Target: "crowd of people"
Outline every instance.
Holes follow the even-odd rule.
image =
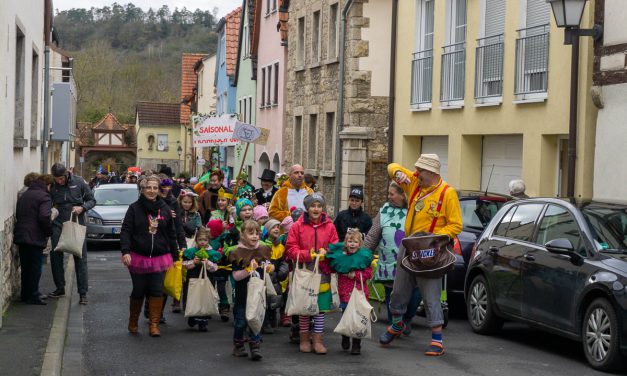
[[[327,214],[325,197],[317,191],[315,180],[308,183],[302,165],[292,165],[283,177],[268,168],[259,177],[261,187],[256,190],[245,173],[229,185],[220,169],[213,170],[203,179],[175,180],[169,167],[157,173],[124,174],[117,183],[139,184],[139,199],[129,207],[122,224],[120,241],[123,265],[129,269],[132,285],[129,301],[128,331],[137,335],[142,308],[149,323],[149,336],[160,337],[160,324],[164,323],[167,300],[164,288],[165,273],[180,261],[184,270],[182,293],[174,298],[170,306],[173,313],[184,311],[188,303],[189,280],[206,273],[216,288],[219,299],[219,316],[223,322],[231,321],[234,328],[232,355],[261,360],[261,335],[274,333],[278,326],[290,327],[290,339],[305,353],[327,354],[324,343],[325,315],[336,309],[332,301],[333,282],[337,284],[341,311],[345,311],[354,286],[368,294],[366,281],[371,280],[384,286],[389,325],[379,338],[381,345],[387,345],[404,332],[408,335],[410,322],[419,303],[423,300],[432,334],[425,355],[436,356],[444,354],[442,335],[443,316],[440,301],[440,279],[416,277],[399,266],[405,251],[401,241],[409,234],[426,233],[445,235],[452,239],[462,230],[459,202],[455,190],[440,178],[440,161],[436,154],[422,154],[415,164],[413,171],[392,162],[388,167],[389,178],[388,200],[372,219],[363,209],[364,194],[361,188],[353,188],[349,193],[349,207],[332,218]],[[85,223],[85,212],[96,204],[90,188],[111,182],[102,169],[89,185],[82,178],[74,175],[61,164],[54,164],[49,175],[28,174],[25,180],[26,191],[18,202],[15,242],[19,245],[22,262],[22,301],[34,304],[45,304],[45,297],[38,289],[43,250],[46,246],[46,237],[51,236],[53,249],[58,241],[62,223],[76,215],[81,223]],[[290,284],[288,276],[298,265],[321,273],[317,313],[311,316],[288,316],[285,309]],[[252,331],[246,320],[248,282],[252,275],[263,277],[266,273],[278,296],[269,297],[261,332]],[[51,252],[51,262],[56,289],[48,297],[59,297],[65,294],[62,252]],[[87,272],[86,257],[75,257],[80,304],[87,304]],[[361,340],[342,336],[341,347],[356,355],[361,353]],[[207,332],[208,316],[187,316],[187,325]],[[59,213],[52,219],[52,208]]]

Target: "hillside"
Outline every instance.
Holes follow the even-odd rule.
[[[198,10],[191,12],[185,8],[172,11],[165,5],[156,11],[152,9],[144,11],[130,3],[123,6],[115,3],[110,7],[83,9],[73,9],[56,13],[54,27],[60,41],[60,47],[68,51],[74,58],[74,73],[79,92],[77,121],[96,121],[110,110],[124,123],[133,122],[135,102],[142,101],[178,102],[180,94],[181,58],[182,52],[215,53],[217,42],[215,8],[213,12]]]

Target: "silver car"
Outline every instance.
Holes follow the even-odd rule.
[[[139,191],[136,184],[105,184],[94,189],[94,195],[96,202],[96,206],[87,212],[87,241],[92,243],[103,242],[119,242],[122,223],[125,215],[130,204],[134,203],[138,199]]]

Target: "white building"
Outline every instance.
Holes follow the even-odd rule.
[[[197,112],[200,114],[207,115],[215,112],[217,99],[215,86],[214,85],[215,80],[216,56],[215,54],[211,55],[207,55],[197,62],[194,67],[195,72],[197,76]],[[210,148],[195,148],[195,155],[197,159],[204,159],[208,161],[210,157]],[[202,170],[198,165],[198,176]]]

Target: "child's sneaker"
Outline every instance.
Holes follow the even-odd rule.
[[[196,324],[196,319],[194,317],[190,317],[187,319],[187,323],[189,327],[194,327]]]
[[[403,322],[399,322],[398,327],[395,326],[398,324],[389,325],[385,332],[380,335],[379,339],[380,345],[388,345],[395,339],[401,336],[403,331],[405,330],[405,325]]]
[[[429,348],[423,353],[427,356],[440,356],[444,354],[445,352],[444,348],[442,343],[434,341],[433,340],[430,344]]]

